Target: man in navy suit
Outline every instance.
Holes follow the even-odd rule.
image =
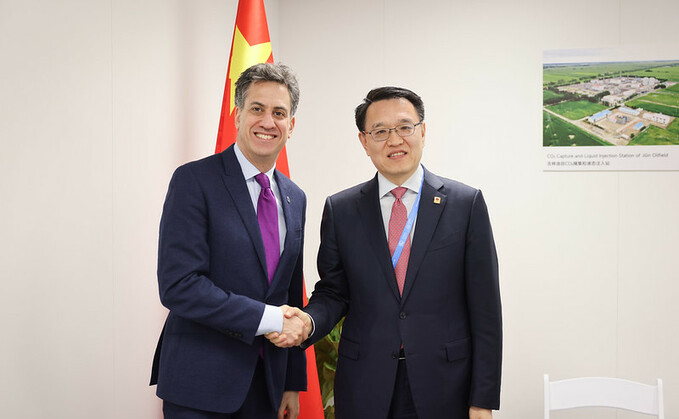
[[[271,344],[263,335],[272,332],[282,333],[291,345],[306,339],[308,332],[299,318],[284,315],[291,307],[301,307],[303,295],[302,261],[306,198],[302,190],[275,169],[275,162],[294,128],[299,89],[296,78],[289,68],[283,65],[259,64],[244,71],[236,84],[235,103],[236,143],[223,152],[179,167],[172,177],[164,205],[159,237],[158,279],[161,302],[170,310],[156,351],[151,384],[157,384],[157,395],[162,399],[165,418],[200,419],[251,419],[296,418],[299,412],[298,392],[306,390],[306,364],[304,351],[300,348],[282,349]],[[266,206],[269,215],[268,222],[259,220]]]
[[[306,321],[315,325],[310,339],[301,346],[307,346],[326,335],[340,319],[344,317],[334,389],[336,419],[398,419],[491,418],[493,409],[499,409],[501,366],[502,326],[496,251],[486,206],[480,190],[432,174],[420,164],[425,138],[424,107],[421,98],[410,90],[394,87],[383,87],[371,91],[355,111],[360,142],[379,173],[371,180],[331,196],[326,201],[322,220],[318,267],[320,278],[304,311],[311,316]]]

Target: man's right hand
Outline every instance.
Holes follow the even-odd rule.
[[[283,348],[287,348],[299,345],[307,339],[311,331],[312,325],[309,315],[298,308],[285,305],[280,307],[284,315],[282,332],[272,332],[265,335],[274,345]]]

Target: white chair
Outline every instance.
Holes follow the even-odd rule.
[[[551,411],[582,407],[607,407],[623,409],[655,416],[659,419],[664,419],[663,391],[662,380],[658,378],[656,386],[627,380],[615,378],[588,377],[576,378],[549,382],[549,376],[544,374],[544,418],[549,419]]]

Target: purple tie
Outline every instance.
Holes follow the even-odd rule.
[[[280,257],[280,246],[278,224],[278,212],[275,197],[270,187],[269,179],[266,174],[260,173],[254,177],[261,187],[261,191],[258,199],[257,208],[257,216],[263,241],[267,266],[269,283],[271,283],[274,274]]]

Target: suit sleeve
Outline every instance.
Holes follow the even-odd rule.
[[[502,350],[502,325],[497,256],[488,213],[481,191],[477,191],[472,206],[466,246],[465,276],[468,306],[472,336],[473,357],[470,406],[499,410]]]
[[[294,347],[289,349],[288,361],[286,379],[284,391],[307,391],[307,376],[306,353],[301,347]],[[289,290],[289,298],[288,305],[300,308],[303,308],[304,294],[303,258],[304,240],[304,232],[306,208],[306,200],[302,214],[302,225],[303,229],[302,236],[302,243],[300,252],[293,272]]]
[[[159,244],[158,275],[159,289],[161,302],[174,314],[210,327],[230,336],[252,344],[260,320],[264,310],[264,303],[225,290],[215,285],[208,275],[210,264],[210,251],[208,242],[209,228],[209,221],[206,196],[200,183],[190,166],[182,166],[176,170],[170,183],[164,206],[160,225]]]
[[[339,251],[334,213],[331,198],[326,198],[321,225],[321,241],[317,261],[317,266],[320,277],[320,281],[316,283],[315,289],[305,310],[313,317],[315,325],[314,335],[302,346],[307,347],[316,342],[328,334],[341,318],[346,314],[349,304],[349,290],[348,283]]]

